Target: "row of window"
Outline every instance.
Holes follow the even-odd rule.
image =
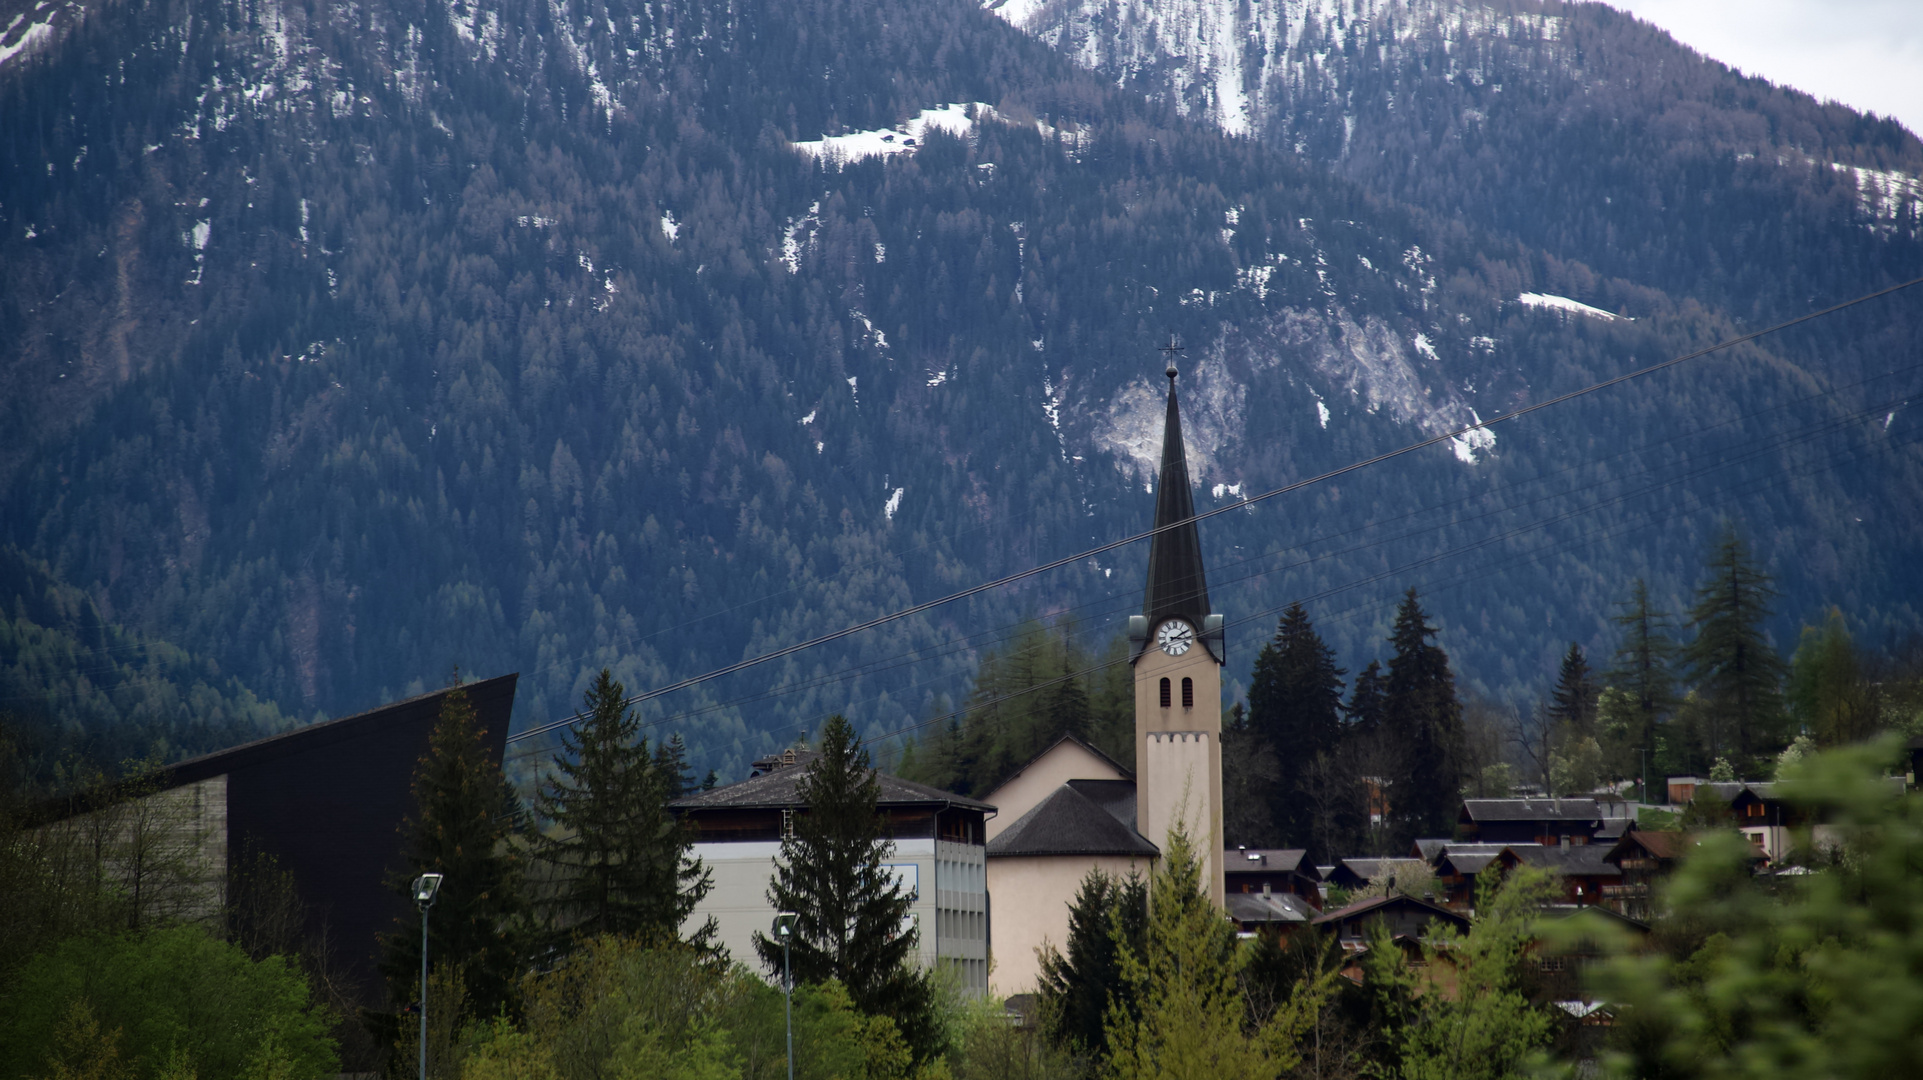
[[[1181,691],[1182,707],[1191,709],[1194,705],[1194,690],[1192,677],[1184,677],[1181,681]],[[1170,678],[1165,677],[1160,680],[1159,692],[1161,708],[1171,708],[1172,696],[1172,687]]]

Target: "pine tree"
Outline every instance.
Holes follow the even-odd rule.
[[[1700,697],[1708,756],[1731,756],[1741,771],[1757,766],[1759,757],[1780,751],[1784,716],[1781,689],[1786,666],[1765,638],[1762,625],[1772,613],[1768,603],[1777,595],[1768,576],[1754,563],[1748,545],[1727,525],[1711,552],[1705,578],[1696,591],[1696,602],[1689,612],[1689,625],[1696,635],[1682,653]]]
[[[1055,1035],[1080,1055],[1097,1055],[1103,1050],[1106,1019],[1113,999],[1122,989],[1118,940],[1139,953],[1145,946],[1148,883],[1137,873],[1121,879],[1095,868],[1086,875],[1071,907],[1065,955],[1048,945],[1042,954],[1039,993],[1047,1004]],[[1139,1009],[1133,1001],[1113,1001],[1125,1015],[1139,1019]]]
[[[1799,644],[1791,660],[1787,699],[1796,720],[1824,746],[1836,746],[1865,740],[1881,727],[1880,704],[1875,689],[1864,679],[1856,651],[1840,610],[1832,608],[1823,628],[1804,626]]]
[[[1299,1062],[1298,1039],[1312,1024],[1338,975],[1332,968],[1314,983],[1297,988],[1284,1006],[1257,1020],[1251,1016],[1238,979],[1239,957],[1235,928],[1201,891],[1200,868],[1191,840],[1179,823],[1168,833],[1149,893],[1149,913],[1142,947],[1118,940],[1122,993],[1111,1000],[1106,1023],[1107,1059],[1100,1073],[1107,1080],[1267,1080],[1291,1069]],[[1125,1003],[1134,1003],[1140,1011],[1132,1014]]]
[[[1403,841],[1418,836],[1441,837],[1452,836],[1459,802],[1459,771],[1464,739],[1461,711],[1446,653],[1431,641],[1438,631],[1426,622],[1415,588],[1410,588],[1398,609],[1390,641],[1394,649],[1384,692],[1383,712],[1386,728],[1405,751],[1404,766],[1388,796]]]
[[[1281,618],[1274,640],[1264,645],[1256,661],[1249,690],[1249,720],[1251,728],[1268,744],[1276,761],[1302,764],[1335,752],[1342,736],[1341,713],[1344,670],[1336,666],[1334,654],[1315,630],[1302,604],[1292,603]],[[1305,787],[1306,771],[1300,767],[1282,768],[1270,798],[1270,817],[1283,843],[1308,845],[1313,831],[1314,804]]]
[[[604,668],[584,697],[585,722],[563,736],[563,752],[554,759],[556,774],[539,796],[540,812],[557,826],[560,834],[544,843],[540,854],[553,870],[554,893],[545,905],[550,925],[561,934],[575,938],[603,934],[633,935],[649,942],[674,941],[699,902],[712,887],[711,875],[691,854],[693,832],[670,814],[666,804],[686,782],[678,737],[650,755],[647,740],[639,735],[639,718],[625,705],[625,688]],[[692,936],[698,947],[707,948],[714,932],[712,918]]]
[[[1556,721],[1568,726],[1570,734],[1578,738],[1593,737],[1597,695],[1599,691],[1591,670],[1579,645],[1572,642],[1561,662],[1557,683],[1551,697],[1550,716]]]
[[[1634,580],[1629,598],[1618,605],[1624,609],[1611,620],[1624,631],[1608,676],[1610,683],[1633,697],[1637,720],[1624,740],[1627,744],[1653,753],[1656,746],[1657,726],[1678,707],[1673,667],[1678,648],[1669,635],[1669,614],[1655,609],[1650,601],[1645,581],[1640,577]]]
[[[819,751],[799,783],[798,796],[807,809],[797,815],[791,837],[786,838],[766,897],[774,910],[796,912],[788,958],[796,982],[817,983],[838,979],[861,1011],[893,1018],[919,1057],[934,1051],[937,1039],[932,990],[925,973],[909,964],[919,932],[904,926],[912,901],[883,866],[893,853],[878,806],[881,787],[849,721],[836,714],[824,725]],[[782,971],[783,947],[771,934],[757,931],[754,941],[759,957],[772,973]]]
[[[402,824],[406,869],[390,878],[390,885],[403,896],[410,896],[411,881],[422,872],[445,874],[430,919],[430,963],[460,964],[466,997],[478,1015],[493,1015],[514,1005],[528,920],[521,859],[511,841],[519,800],[485,746],[475,710],[465,691],[458,684],[444,694],[427,753],[420,761],[412,783],[416,811]],[[394,1003],[413,1002],[417,997],[421,946],[418,921],[411,911],[399,919],[395,930],[383,936],[383,969]]]

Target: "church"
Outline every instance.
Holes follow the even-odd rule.
[[[1062,949],[1068,936],[1069,908],[1085,874],[1096,868],[1121,877],[1136,869],[1147,876],[1171,827],[1181,821],[1203,865],[1202,878],[1217,906],[1225,904],[1221,748],[1221,669],[1226,659],[1224,617],[1210,608],[1175,386],[1178,372],[1172,361],[1166,372],[1170,383],[1143,610],[1128,621],[1135,694],[1135,769],[1131,771],[1082,741],[1065,735],[983,799],[998,811],[987,823],[986,874],[991,913],[993,993],[1004,996],[1035,991],[1040,973],[1036,950],[1046,943]]]
[[[1063,736],[980,801],[880,773],[882,811],[895,845],[889,869],[912,902],[909,919],[919,934],[920,963],[948,967],[966,992],[1004,997],[1037,989],[1039,946],[1066,944],[1070,907],[1086,873],[1097,868],[1119,876],[1149,874],[1171,827],[1181,821],[1204,865],[1202,878],[1218,907],[1225,903],[1221,751],[1221,668],[1226,658],[1223,617],[1210,609],[1171,363],[1164,438],[1143,610],[1128,621],[1135,692],[1135,768],[1131,770],[1074,736]],[[715,887],[690,916],[691,926],[713,916],[720,940],[738,960],[754,957],[753,936],[770,925],[765,887],[796,815],[807,811],[797,789],[808,752],[794,750],[756,762],[752,778],[678,799],[670,807],[697,829],[694,853],[713,871]]]

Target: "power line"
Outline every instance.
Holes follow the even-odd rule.
[[[638,704],[806,650],[1103,554],[1177,528],[1240,509],[1481,430],[1722,351],[1923,283],[1921,276],[1743,335],[1490,418],[1480,421],[1195,515],[1182,521],[1151,529],[883,615],[628,697],[623,705]],[[577,713],[507,737],[515,743],[569,725],[583,718]]]

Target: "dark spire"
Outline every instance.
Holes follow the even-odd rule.
[[[1160,473],[1156,495],[1155,528],[1179,522],[1178,527],[1157,533],[1151,540],[1144,611],[1150,633],[1163,619],[1179,616],[1201,631],[1210,610],[1197,526],[1193,523],[1194,507],[1181,430],[1175,383],[1177,373],[1172,354],[1166,373],[1170,381]]]

